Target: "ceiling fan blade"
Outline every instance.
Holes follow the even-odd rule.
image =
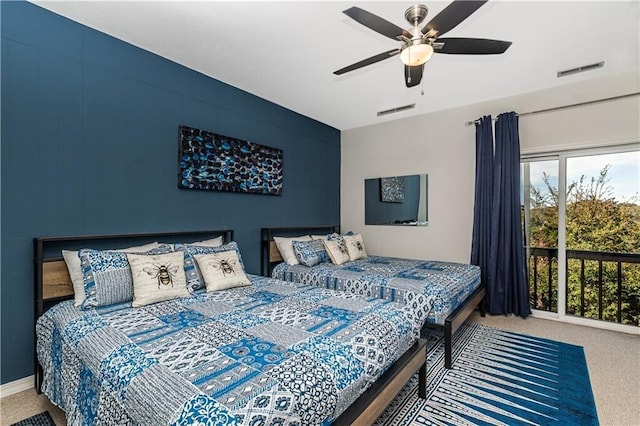
[[[336,75],[340,75],[363,67],[383,60],[396,55],[400,53],[400,49],[394,49],[379,54],[363,60],[343,68],[333,72]]]
[[[501,54],[505,52],[512,43],[508,41],[493,40],[489,39],[469,38],[438,38],[434,43],[434,53],[455,54],[488,55],[493,54]]]
[[[407,87],[412,87],[418,85],[421,81],[423,74],[424,68],[424,64],[417,66],[411,66],[405,65],[404,70],[405,79],[405,83]]]
[[[455,27],[463,21],[484,4],[488,0],[478,1],[455,0],[444,9],[422,28],[422,33],[425,34],[432,30],[437,31],[436,36],[441,36]]]
[[[379,33],[392,39],[397,40],[402,35],[410,39],[412,36],[409,32],[394,24],[378,16],[358,7],[352,7],[343,11],[343,13],[363,25]]]

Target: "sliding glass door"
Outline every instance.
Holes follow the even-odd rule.
[[[638,326],[640,322],[640,148],[636,145],[614,150],[585,150],[560,153],[546,157],[522,158],[522,215],[528,264],[531,307],[539,313],[544,312],[572,322],[587,322],[592,319],[625,326]]]

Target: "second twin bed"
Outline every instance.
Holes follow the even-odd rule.
[[[317,227],[262,228],[262,273],[285,281],[307,284],[369,297],[399,302],[409,306],[426,327],[443,329],[445,339],[445,368],[452,368],[452,335],[464,322],[475,308],[479,307],[483,316],[485,289],[481,282],[479,266],[459,263],[375,256],[356,256],[361,258],[337,264],[332,259],[325,259],[312,266],[306,266],[298,262],[290,260],[286,253],[281,253],[283,245],[279,248],[275,242],[284,235],[285,242],[302,246],[316,239],[341,239],[338,226],[321,226]],[[297,239],[303,242],[292,243]]]

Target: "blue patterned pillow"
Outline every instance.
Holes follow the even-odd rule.
[[[233,250],[235,250],[238,256],[242,268],[244,269],[244,265],[237,243],[233,241],[227,244],[215,247],[191,245],[192,244],[175,244],[175,251],[184,251],[184,266],[187,282],[187,287],[190,292],[205,288],[205,282],[194,258],[194,255],[218,253]]]
[[[106,250],[82,249],[77,253],[80,259],[86,297],[81,306],[85,310],[92,308],[126,302],[131,302],[133,298],[133,281],[131,271],[126,252]],[[162,244],[159,247],[139,254],[161,254],[168,253],[173,251],[172,245]]]
[[[309,267],[317,265],[317,264],[329,261],[329,257],[324,247],[323,240],[313,240],[309,241],[293,241],[292,244],[296,257],[301,264]]]
[[[350,236],[354,235],[353,231],[348,231],[348,232],[342,235],[335,233],[329,234],[327,237],[328,240],[335,240],[339,241],[343,239],[344,236]]]

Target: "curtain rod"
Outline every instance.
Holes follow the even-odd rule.
[[[558,110],[574,107],[614,100],[635,96],[640,95],[640,92],[634,92],[632,93],[600,99],[594,100],[573,104],[555,107],[534,111],[517,114],[519,117]],[[467,126],[474,124],[478,124],[480,122],[480,118],[472,121],[468,121],[464,124]],[[491,120],[496,121],[496,117]]]

